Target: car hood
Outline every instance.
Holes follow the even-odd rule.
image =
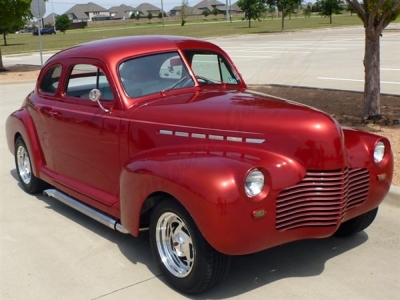
[[[169,95],[157,101],[149,102],[134,111],[131,121],[151,123],[154,130],[160,133],[175,137],[174,142],[179,143],[183,137],[192,140],[202,139],[214,143],[244,144],[284,155],[288,157],[296,158],[309,168],[316,169],[334,169],[343,168],[345,157],[343,149],[343,135],[339,124],[328,115],[316,109],[290,101],[248,91],[216,91],[210,90],[191,94]]]

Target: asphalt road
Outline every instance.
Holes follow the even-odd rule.
[[[24,193],[18,183],[12,155],[8,151],[5,141],[4,126],[6,117],[21,105],[23,99],[33,87],[34,82],[15,84],[0,84],[0,234],[1,240],[0,299],[75,299],[188,299],[183,295],[177,293],[166,285],[151,256],[147,232],[137,239],[115,232],[56,201],[42,196],[32,196]],[[398,232],[400,225],[400,208],[392,202],[382,204],[377,219],[366,231],[346,239],[332,238],[297,242],[267,250],[253,255],[237,257],[233,259],[229,275],[218,287],[194,299],[318,299],[372,299],[399,299],[400,291],[400,236]],[[235,49],[228,49],[240,70],[245,63]],[[265,67],[277,69],[295,63],[283,60],[282,64],[265,62]],[[398,56],[394,56],[391,67],[400,70]],[[310,61],[307,67],[310,73],[318,74]],[[306,33],[284,35],[294,40]],[[223,46],[229,38],[213,40]],[[337,34],[346,34],[343,29],[328,31]],[[237,37],[232,47],[241,47]],[[257,65],[249,57],[248,67]],[[351,78],[350,72],[336,71]],[[244,70],[243,75],[247,80],[248,71]],[[293,75],[292,80],[301,80]],[[259,76],[254,75],[253,81]]]

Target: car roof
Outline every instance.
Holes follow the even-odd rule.
[[[209,42],[195,38],[179,36],[171,36],[149,35],[147,36],[134,36],[120,37],[94,41],[82,44],[59,52],[52,56],[48,61],[48,64],[61,59],[80,58],[91,58],[98,59],[109,64],[111,62],[115,63],[128,57],[132,57],[138,55],[167,51],[185,50],[192,49],[215,50],[213,51],[223,52],[219,47]]]

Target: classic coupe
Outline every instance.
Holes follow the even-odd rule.
[[[230,256],[253,253],[296,240],[351,235],[363,230],[373,222],[380,204],[389,190],[393,174],[393,158],[389,141],[384,137],[343,127],[326,113],[295,102],[251,91],[230,58],[221,48],[207,41],[179,36],[144,36],[116,38],[90,42],[57,53],[48,60],[41,70],[34,90],[25,99],[21,108],[11,114],[6,121],[7,144],[14,156],[21,187],[28,193],[44,192],[47,196],[55,198],[119,232],[136,236],[143,230],[148,230],[153,256],[162,273],[173,288],[185,293],[200,293],[218,284],[227,272]]]

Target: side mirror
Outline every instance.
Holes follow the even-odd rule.
[[[97,89],[92,89],[89,93],[89,99],[93,101],[93,102],[97,102],[97,103],[102,110],[107,113],[111,112],[110,111],[110,110],[104,108],[100,102],[101,92]]]

